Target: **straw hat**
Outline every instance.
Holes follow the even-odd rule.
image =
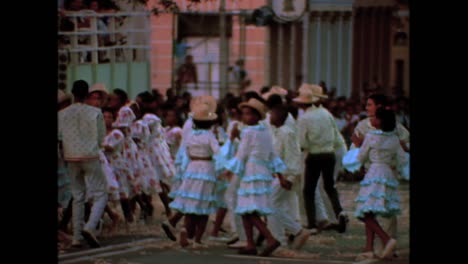
[[[58,99],[57,97],[58,104],[59,104],[67,100],[70,100],[71,99],[71,95],[64,92],[63,90],[59,89],[58,90]]]
[[[107,95],[109,94],[106,88],[105,84],[101,83],[96,83],[94,84],[90,87],[89,92],[90,93],[98,91],[102,92]]]
[[[264,119],[265,117],[265,111],[266,113],[265,105],[261,102],[258,100],[254,98],[250,98],[248,102],[244,102],[239,105],[239,108],[246,107],[250,107],[256,110],[260,113],[261,117],[261,119]]]
[[[288,94],[288,90],[282,87],[275,85],[276,86],[272,86],[272,88],[266,93],[261,96],[266,100],[268,100],[269,97],[274,94],[278,94],[279,95],[283,98]]]
[[[190,102],[190,110],[193,114],[195,105],[203,104],[207,104],[210,112],[215,112],[216,110],[217,104],[216,100],[213,96],[209,95],[200,95],[202,96],[197,96],[193,98],[192,99]]]
[[[322,98],[328,98],[328,96],[323,93],[323,88],[320,86],[311,84],[303,83],[299,88],[299,96],[293,99],[294,102],[306,104],[314,103],[318,101]]]
[[[136,119],[136,117],[132,110],[127,106],[122,106],[124,107],[121,107],[118,113],[118,115],[115,122],[111,125],[114,127],[130,127],[135,119]]]
[[[202,121],[209,121],[217,119],[217,114],[215,113],[216,109],[216,100],[211,96],[200,96],[198,100],[193,101],[193,104],[191,101],[191,109],[193,113],[193,117],[191,117],[195,120]]]

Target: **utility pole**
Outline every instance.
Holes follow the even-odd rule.
[[[226,0],[221,0],[220,3],[219,17],[220,19],[220,52],[219,57],[220,55],[219,62],[219,81],[220,85],[219,88],[219,99],[223,98],[226,93],[227,85],[227,76],[228,46],[226,32],[226,12],[225,8],[226,4]]]

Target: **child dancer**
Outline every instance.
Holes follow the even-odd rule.
[[[130,127],[135,119],[136,118],[132,110],[127,106],[123,106],[119,111],[116,121],[113,123],[113,127],[117,128],[106,138],[104,143],[107,157],[114,168],[119,184],[120,201],[127,223],[132,223],[134,219],[132,210],[131,209],[130,199],[140,193],[141,187],[140,183],[137,180],[138,176],[136,174],[139,167],[138,152],[138,147],[131,137],[131,132]]]
[[[358,196],[355,200],[356,204],[355,216],[364,221],[366,229],[366,243],[365,252],[357,258],[372,258],[374,255],[373,250],[374,239],[375,233],[380,238],[385,246],[380,257],[387,258],[391,256],[396,246],[396,240],[383,230],[376,219],[376,216],[389,217],[393,217],[400,213],[399,198],[397,190],[398,182],[392,169],[395,167],[401,167],[406,165],[408,161],[404,151],[400,144],[400,140],[394,131],[396,126],[395,114],[390,110],[380,108],[376,110],[375,118],[371,119],[372,124],[376,129],[367,133],[358,155],[357,158],[361,165],[370,160],[370,166],[364,178],[361,182]]]
[[[259,124],[259,121],[265,118],[265,107],[259,100],[252,98],[247,102],[241,103],[242,119],[246,126],[242,132],[240,144],[235,157],[228,161],[224,167],[240,177],[241,180],[238,192],[238,197],[235,212],[242,215],[244,230],[247,237],[247,246],[238,250],[239,254],[257,255],[257,252],[253,237],[253,227],[255,226],[266,239],[268,245],[260,255],[267,256],[280,246],[280,242],[274,238],[270,231],[261,217],[272,214],[274,210],[271,203],[270,196],[272,191],[271,182],[273,179],[272,174],[279,175],[280,172],[284,171],[286,166],[276,154],[273,147],[271,134],[264,124]],[[231,140],[238,135],[238,131],[231,134]]]
[[[167,218],[171,217],[172,212],[169,206],[169,198],[168,196],[169,188],[168,181],[172,178],[174,170],[170,158],[170,153],[168,148],[164,148],[161,142],[161,138],[165,135],[161,135],[160,124],[161,120],[157,116],[153,114],[148,113],[143,116],[143,120],[148,126],[150,130],[150,135],[147,150],[149,157],[156,172],[159,176],[160,183],[162,191],[158,194],[164,206]]]
[[[210,107],[206,104],[201,103],[194,106],[193,115],[193,120],[194,128],[188,138],[184,139],[184,144],[186,148],[186,153],[190,160],[184,172],[181,185],[176,192],[174,201],[169,206],[185,215],[184,228],[182,228],[180,235],[180,244],[183,248],[189,245],[188,238],[195,237],[195,246],[199,246],[202,244],[201,239],[207,224],[209,214],[216,212],[216,200],[215,191],[216,175],[215,166],[212,156],[219,151],[219,144],[214,135],[210,130],[217,117],[215,113],[210,111]]]
[[[271,109],[270,120],[274,148],[280,157],[287,165],[287,169],[284,173],[284,176],[281,175],[273,180],[273,191],[271,197],[275,211],[272,216],[268,218],[268,227],[271,229],[274,236],[278,238],[283,246],[287,246],[287,239],[284,233],[285,229],[295,236],[292,246],[293,249],[298,249],[302,247],[309,237],[310,233],[301,227],[300,223],[295,220],[295,215],[290,213],[288,209],[290,206],[291,196],[296,195],[292,187],[299,184],[298,178],[301,174],[301,153],[298,139],[295,132],[289,126],[285,124],[288,114],[287,107],[280,104],[275,106]]]

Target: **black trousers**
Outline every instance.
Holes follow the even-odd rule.
[[[333,176],[334,175],[335,157],[335,153],[322,153],[320,154],[308,154],[305,162],[304,185],[303,193],[304,199],[305,209],[307,216],[308,224],[308,228],[316,228],[315,199],[315,192],[318,180],[321,174],[323,178],[324,188],[330,200],[337,218],[342,209],[336,188],[334,187],[335,183]]]

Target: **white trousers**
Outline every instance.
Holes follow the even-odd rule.
[[[68,166],[71,183],[71,188],[73,199],[72,216],[73,214],[73,240],[79,240],[82,238],[81,233],[83,227],[94,232],[101,218],[108,200],[107,187],[107,183],[102,168],[98,159],[94,160],[77,162],[69,162]],[[90,215],[87,224],[84,223],[84,205],[86,196],[86,192],[92,198],[93,202]]]
[[[273,214],[268,217],[268,227],[272,233],[272,234],[283,246],[287,246],[287,239],[285,234],[285,230],[286,230],[295,235],[300,232],[302,228],[300,224],[296,220],[294,215],[289,213],[290,204],[290,200],[294,199],[295,193],[293,190],[287,190],[281,187],[278,178],[275,178],[272,183],[273,190],[271,196],[272,203],[275,210]]]

